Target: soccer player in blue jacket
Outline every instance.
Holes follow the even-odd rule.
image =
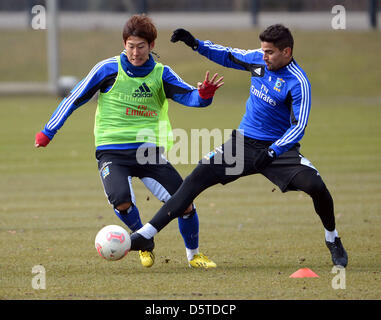
[[[172,42],[182,41],[191,48],[212,61],[227,67],[249,72],[251,76],[250,92],[246,104],[246,110],[238,129],[234,130],[229,140],[202,159],[175,194],[146,225],[132,235],[132,250],[154,246],[153,236],[169,223],[173,219],[181,215],[185,208],[204,190],[218,183],[227,184],[243,176],[259,173],[263,175],[279,187],[281,191],[300,190],[311,196],[315,210],[321,220],[325,230],[325,243],[330,251],[333,264],[345,267],[348,262],[348,256],[336,231],[333,200],[317,169],[300,152],[300,141],[304,134],[308,121],[311,104],[311,90],[309,81],[305,73],[293,58],[293,38],[289,29],[282,25],[276,24],[269,27],[260,34],[261,48],[256,50],[240,50],[215,44],[210,41],[202,41],[194,38],[192,34],[183,29],[176,29],[171,37]],[[237,159],[235,165],[240,162],[243,169],[237,174],[233,174],[227,170],[232,168],[233,156]]]
[[[117,216],[134,232],[143,226],[135,199],[131,179],[137,177],[142,180],[146,187],[161,201],[166,202],[182,183],[182,178],[172,165],[164,157],[162,147],[156,143],[151,143],[148,149],[154,156],[165,161],[156,160],[142,165],[138,159],[138,151],[148,146],[137,138],[138,128],[150,126],[157,129],[160,118],[158,114],[166,116],[167,110],[167,99],[171,99],[180,104],[191,107],[202,108],[211,104],[214,93],[223,84],[222,77],[217,80],[217,73],[210,80],[208,71],[203,83],[199,83],[197,88],[185,83],[169,66],[165,66],[155,61],[151,53],[157,36],[157,30],[150,18],[144,15],[134,15],[126,23],[123,30],[124,51],[119,55],[99,62],[59,105],[42,131],[36,134],[35,147],[46,147],[73,112],[91,99],[99,91],[95,130],[96,156],[100,175],[105,193]],[[189,265],[196,268],[215,267],[215,263],[206,256],[199,252],[199,222],[195,207],[191,204],[178,219],[180,232],[184,240]],[[154,262],[153,250],[140,250],[139,255],[143,267],[151,267]],[[97,142],[99,136],[106,138]]]

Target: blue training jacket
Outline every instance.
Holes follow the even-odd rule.
[[[250,95],[246,103],[246,111],[239,126],[239,130],[248,137],[260,140],[273,142],[271,146],[278,156],[285,152],[302,139],[308,120],[311,104],[311,86],[305,73],[294,60],[279,70],[273,71],[268,70],[263,58],[264,53],[261,49],[251,50],[234,49],[215,44],[210,41],[204,41],[198,40],[199,44],[197,51],[202,55],[214,62],[226,67],[247,71],[251,73]]]
[[[57,132],[63,125],[72,112],[90,100],[99,89],[102,92],[108,92],[111,88],[115,81],[118,73],[118,63],[116,58],[114,57],[102,61],[95,65],[88,75],[78,83],[68,96],[61,102],[42,131],[46,135],[52,140]],[[203,99],[200,97],[197,89],[183,81],[169,66],[164,66],[163,76],[162,77],[164,89],[167,98],[169,98],[183,105],[191,107],[205,107],[211,104],[213,98],[207,99]],[[152,71],[156,63],[151,54],[149,60],[143,65],[139,67],[134,66],[128,61],[125,50],[120,54],[122,69],[131,77],[144,77]],[[134,149],[138,148],[139,144],[133,143],[123,145],[123,149]],[[120,149],[120,147],[114,145],[115,149]],[[107,146],[108,150],[114,147]],[[96,149],[104,149],[101,146]]]

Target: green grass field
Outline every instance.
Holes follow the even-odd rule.
[[[381,122],[381,98],[379,80],[381,42],[378,33],[364,32],[300,32],[295,32],[295,58],[308,74],[312,85],[312,109],[308,127],[302,143],[302,152],[319,169],[335,200],[337,227],[350,257],[346,272],[346,288],[335,290],[330,283],[334,277],[329,253],[324,243],[324,232],[310,199],[304,194],[295,192],[283,194],[261,175],[246,177],[226,186],[216,186],[206,191],[196,199],[200,220],[200,249],[219,265],[216,270],[196,270],[188,268],[183,242],[175,220],[156,237],[156,264],[150,269],[142,269],[136,252],[132,252],[119,262],[107,262],[99,257],[94,247],[94,237],[103,225],[121,224],[108,204],[102,188],[95,161],[92,130],[96,105],[94,100],[76,111],[46,149],[34,149],[34,134],[41,130],[60,101],[57,97],[34,96],[0,96],[0,238],[1,244],[0,281],[0,299],[268,299],[380,299],[381,265]],[[183,45],[169,43],[169,31],[160,31],[156,50],[164,64],[168,64],[185,80],[194,85],[204,77],[205,70],[225,75],[225,86],[218,92],[212,105],[202,111],[170,103],[170,115],[173,127],[189,130],[193,128],[236,128],[243,114],[249,86],[249,75],[235,70],[224,69],[197,55]],[[44,31],[18,32],[1,31],[0,41],[6,49],[0,51],[0,81],[45,81],[46,75]],[[84,77],[97,61],[119,53],[121,49],[120,33],[92,32],[66,32],[61,34],[61,73]],[[258,47],[257,30],[226,32],[194,31],[199,38],[246,49]],[[161,205],[138,180],[134,180],[134,188],[143,221],[148,221]],[[34,265],[43,265],[46,271],[46,290],[36,290],[31,286]],[[292,272],[307,266],[318,274],[320,278],[290,279]],[[175,165],[185,178],[195,165]]]

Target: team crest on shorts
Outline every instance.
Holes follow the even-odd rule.
[[[218,152],[222,154],[223,153],[222,146],[220,146],[214,149],[214,150],[209,152],[209,153],[204,156],[204,159],[209,160],[216,155],[217,151]]]
[[[102,178],[105,179],[110,173],[109,167],[107,166],[103,168],[102,173]]]
[[[108,162],[104,164],[101,170],[101,174],[103,179],[105,179],[110,173],[110,169],[108,165],[112,163],[110,162]]]

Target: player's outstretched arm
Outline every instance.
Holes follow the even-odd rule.
[[[35,147],[46,147],[53,138],[57,132],[64,124],[67,118],[78,108],[90,100],[101,87],[104,82],[110,79],[111,76],[117,74],[118,68],[117,58],[113,57],[108,59],[103,60],[94,66],[87,76],[77,84],[71,92],[69,96],[62,100],[61,102],[42,131],[38,132],[35,137]]]
[[[207,71],[203,82],[198,82],[197,87],[199,94],[202,99],[209,99],[213,97],[217,89],[224,85],[223,81],[224,77],[223,76],[218,79],[217,80],[218,74],[219,73],[215,73],[213,77],[209,80],[209,75],[210,75],[209,71]]]
[[[35,147],[45,147],[49,144],[50,140],[49,136],[48,138],[42,131],[40,132],[38,132],[35,137]]]
[[[207,107],[212,103],[212,99],[217,89],[223,85],[223,77],[217,78],[219,74],[215,74],[210,80],[209,77],[210,73],[208,71],[203,82],[199,82],[195,87],[188,84],[177,75],[169,66],[165,66],[163,74],[163,84],[166,97],[171,99],[182,105],[192,107]]]
[[[208,40],[204,41],[197,39],[188,31],[184,29],[180,28],[173,31],[171,38],[171,42],[176,42],[181,41],[203,56],[212,61],[225,67],[246,71],[251,71],[250,65],[254,62],[252,61],[259,60],[255,52],[259,50],[244,50],[235,48],[235,49],[216,44]],[[260,62],[262,59],[260,56]]]
[[[187,46],[191,47],[193,50],[197,50],[198,46],[198,40],[188,31],[182,28],[179,28],[174,31],[172,36],[171,38],[171,42],[175,42],[173,43],[180,41],[184,42]]]

